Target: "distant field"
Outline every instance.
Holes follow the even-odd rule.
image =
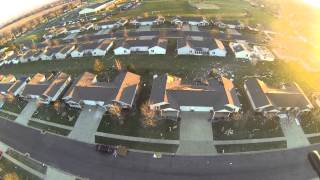
[[[219,17],[231,19],[241,19],[245,21],[253,22],[268,23],[273,20],[272,16],[261,9],[252,7],[249,3],[243,0],[211,0],[202,1],[202,4],[197,3],[199,7],[209,3],[212,9],[198,9],[192,5],[194,2],[199,0],[192,0],[191,6],[189,0],[144,0],[140,6],[135,9],[124,12],[120,14],[116,15],[116,17],[125,16],[129,17],[142,16],[151,16],[156,14],[160,14],[164,16],[174,16],[178,15],[185,16],[196,16]],[[250,14],[245,13],[248,11]]]

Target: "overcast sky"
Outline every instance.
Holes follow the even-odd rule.
[[[0,25],[9,21],[14,18],[18,17],[22,14],[32,10],[42,5],[47,4],[56,0],[0,0]]]

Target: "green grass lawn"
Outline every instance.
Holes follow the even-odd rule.
[[[312,144],[316,144],[320,143],[320,136],[316,136],[308,138],[309,142]]]
[[[302,115],[300,119],[300,123],[302,128],[306,134],[319,133],[320,131],[320,121],[319,116],[320,118],[320,113],[319,109],[316,109],[311,112],[306,112],[303,114]]]
[[[213,132],[213,136],[215,140],[229,140],[246,139],[265,138],[278,137],[282,137],[284,136],[282,131],[278,120],[266,120],[264,123],[264,117],[255,115],[257,116],[252,116],[252,119],[244,120],[239,120],[223,121],[217,122],[212,124]],[[233,132],[233,134],[231,134],[227,135],[227,133],[230,128]]]
[[[8,150],[7,154],[29,167],[43,174],[45,174],[47,169],[47,167],[42,165],[43,164],[38,162],[34,160],[33,160],[30,158],[25,156],[25,155],[18,152],[14,150]]]
[[[216,145],[216,150],[217,148],[218,153],[222,153],[224,150],[224,153],[230,153],[241,152],[258,151],[267,150],[278,149],[282,149],[287,147],[287,146],[285,141],[279,141],[275,142],[261,143],[241,144],[223,145]]]
[[[241,19],[245,21],[264,23],[268,23],[273,20],[273,17],[266,11],[262,9],[253,7],[246,1],[234,0],[216,0],[214,3],[215,5],[220,7],[220,9],[202,9],[200,10],[193,7],[189,4],[188,0],[174,0],[176,1],[168,0],[162,0],[158,1],[152,0],[144,0],[140,6],[135,9],[129,10],[115,16],[115,18],[122,16],[130,17],[143,16],[150,16],[158,14],[165,16],[178,16],[176,15],[185,16],[194,16],[221,17],[231,19]],[[250,14],[246,14],[246,10],[250,12]]]
[[[167,152],[174,153],[177,151],[178,147],[178,145],[157,144],[151,143],[134,142],[130,141],[120,140],[116,139],[108,138],[97,136],[95,136],[95,139],[96,143],[114,145],[122,145],[127,147],[131,149],[143,150],[146,151],[163,152]]]
[[[39,180],[41,179],[37,177],[21,168],[13,163],[7,159],[5,158],[1,158],[0,163],[0,177],[6,179],[6,178],[11,179],[31,180]]]
[[[70,130],[60,128],[53,126],[48,125],[40,123],[30,120],[28,124],[28,126],[30,126],[38,129],[47,131],[53,133],[60,135],[67,136],[70,132]]]
[[[0,111],[0,117],[3,117],[10,120],[14,120],[18,117],[10,114],[8,114],[4,112]]]
[[[80,113],[80,111],[79,109],[71,108],[65,105],[65,104],[61,102],[57,102],[54,104],[48,104],[50,105],[41,104],[33,115],[32,117],[35,118],[51,122],[65,125],[70,126],[74,126],[75,123]]]
[[[1,109],[15,113],[20,114],[21,112],[27,104],[27,101],[17,98],[12,98],[14,99],[7,99]]]

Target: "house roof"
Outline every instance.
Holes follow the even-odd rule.
[[[46,96],[51,97],[55,96],[64,84],[65,84],[70,80],[71,76],[62,72],[59,72],[53,79],[50,83],[46,90],[44,91],[42,95]]]
[[[105,50],[109,47],[112,42],[111,40],[105,40],[101,42],[96,48],[98,49]]]
[[[119,73],[116,77],[113,82],[109,83],[105,82],[96,82],[96,75],[86,72],[76,81],[74,82],[72,86],[65,95],[64,99],[69,100],[80,103],[80,101],[85,100],[101,101],[105,103],[105,104],[109,104],[113,102],[113,101],[117,101],[131,105],[136,94],[137,87],[140,82],[140,76],[132,73],[123,71]]]
[[[278,108],[285,108],[289,107],[293,108],[297,107],[302,109],[311,108],[313,107],[311,103],[302,90],[296,83],[287,84],[280,89],[271,88],[267,86],[264,82],[258,79],[254,78],[250,78],[245,81],[245,84],[253,102],[256,108],[267,106],[272,106]]]
[[[222,41],[216,40],[207,39],[203,40],[194,40],[183,38],[185,39],[178,39],[177,44],[177,48],[179,48],[186,47],[186,46],[190,47],[194,49],[200,49],[207,48],[211,50],[219,48],[224,48],[223,44],[220,42]]]
[[[95,49],[99,46],[101,42],[99,41],[93,41],[89,42],[80,44],[79,45],[77,49],[77,51],[81,52],[87,50],[91,50]]]
[[[156,16],[149,16],[151,17],[146,17],[135,19],[136,21],[141,22],[155,21],[159,18]]]
[[[133,47],[137,47],[146,46],[150,48],[156,46],[158,46],[166,49],[167,45],[167,41],[166,39],[162,39],[154,38],[155,39],[145,40],[127,40],[118,42],[116,48],[119,47],[129,48]]]
[[[48,47],[45,52],[44,54],[47,56],[51,56],[61,51],[66,47],[64,46],[50,46],[52,47]]]
[[[25,87],[23,91],[22,90],[22,95],[24,96],[33,95],[37,95],[39,96],[43,94],[48,87],[49,85],[49,81],[52,77],[52,75],[49,75],[47,79],[45,75],[38,73],[37,74],[32,77],[32,78]]]
[[[184,22],[192,21],[196,21],[199,22],[205,19],[202,17],[197,17],[187,16],[183,16],[181,17],[174,17],[173,20],[177,19]]]
[[[182,106],[198,106],[213,107],[217,111],[221,110],[226,109],[226,105],[230,104],[235,106],[240,107],[240,103],[238,98],[234,87],[232,81],[223,77],[220,77],[208,80],[208,84],[204,85],[182,84],[180,78],[166,74],[154,79],[151,92],[150,101],[151,104],[164,103],[168,103],[171,108],[178,109]]]

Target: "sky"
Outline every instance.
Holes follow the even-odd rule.
[[[2,25],[7,22],[13,19],[14,18],[16,18],[23,14],[41,6],[45,4],[47,4],[54,1],[55,0],[0,0],[0,5],[1,3],[0,10],[0,25]]]

